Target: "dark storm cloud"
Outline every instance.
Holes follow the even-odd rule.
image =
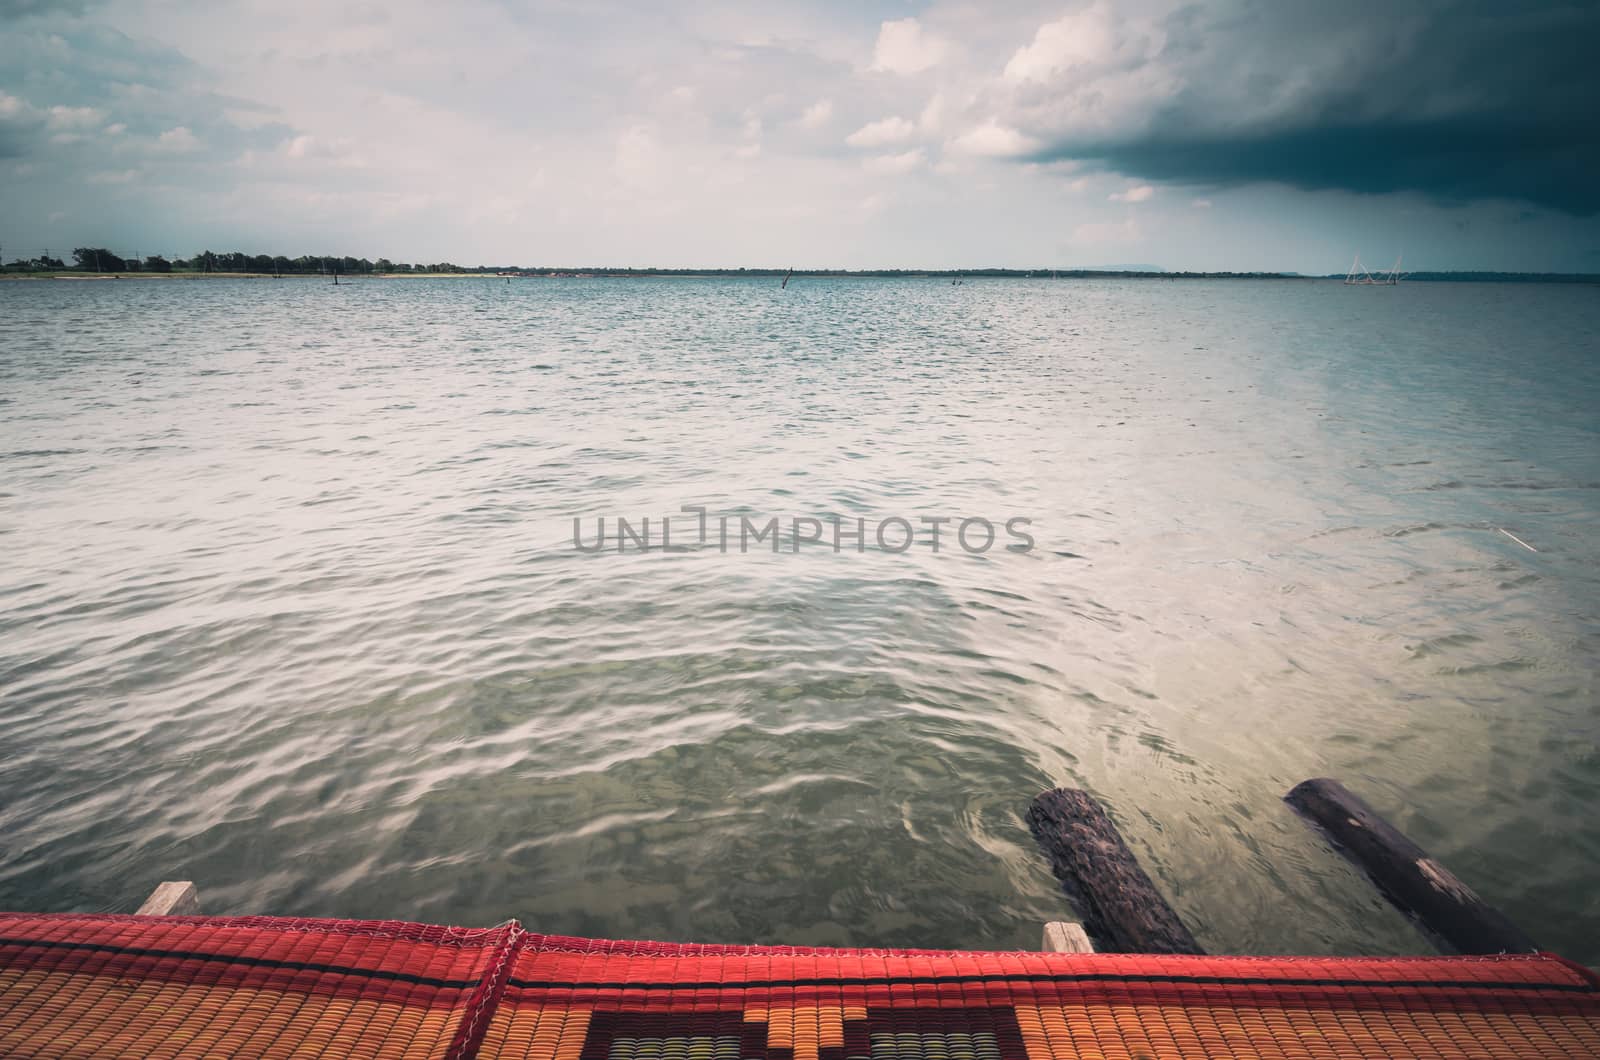
[[[98,0],[0,0],[0,20],[20,18],[31,15],[47,15],[52,14],[81,15],[88,7],[97,6]]]
[[[199,167],[235,159],[246,151],[268,152],[295,133],[267,106],[210,91],[202,69],[177,50],[157,42],[132,38],[113,28],[65,20],[34,19],[19,23],[11,32],[0,33],[0,159],[26,159],[44,172],[56,164],[64,172],[81,176],[148,165],[199,173]]]
[[[1445,202],[1490,198],[1520,199],[1587,217],[1600,211],[1600,3],[1440,1],[1407,4],[1362,2],[1315,5],[1247,0],[1225,12],[1191,6],[1168,16],[1154,36],[1160,43],[1116,72],[1168,88],[1164,96],[1152,93],[1123,128],[1077,129],[1063,121],[1051,136],[1046,84],[1022,105],[1046,123],[1044,159],[1083,158],[1132,176],[1176,182],[1231,184],[1272,180],[1300,188],[1379,193],[1414,190]]]
[[[1600,155],[1593,144],[1575,140],[1571,129],[1518,127],[1510,123],[1461,119],[1340,126],[1331,124],[1255,134],[1154,138],[1106,147],[1101,157],[1111,169],[1148,179],[1222,185],[1272,180],[1308,190],[1335,189],[1368,193],[1418,191],[1448,202],[1501,197],[1524,200],[1584,216],[1600,211]]]

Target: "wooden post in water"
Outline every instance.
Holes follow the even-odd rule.
[[[1484,902],[1476,893],[1336,780],[1318,777],[1295,786],[1284,800],[1372,880],[1387,899],[1447,946],[1464,955],[1538,951],[1537,945],[1500,912]]]
[[[1055,789],[1042,792],[1032,803],[1027,816],[1031,831],[1050,858],[1052,869],[1069,896],[1080,902],[1085,929],[1098,941],[1102,952],[1168,953],[1200,954],[1204,952],[1137,862],[1106,813],[1088,793],[1075,789]]]
[[[1094,947],[1082,925],[1075,922],[1052,921],[1044,924],[1042,935],[1041,952],[1094,953]]]
[[[164,881],[157,887],[136,912],[139,916],[191,916],[200,914],[197,889],[191,881]]]

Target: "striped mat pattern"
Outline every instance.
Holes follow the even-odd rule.
[[[262,918],[0,915],[0,1057],[222,1057],[525,1058],[529,1060],[1160,1060],[1168,1058],[1600,1058],[1600,980],[1587,970],[1550,955],[1432,958],[1249,958],[1005,952],[833,950],[611,942],[532,934],[513,923],[469,931],[410,923]]]

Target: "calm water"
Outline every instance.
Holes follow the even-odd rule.
[[[0,908],[131,911],[160,878],[194,878],[208,911],[408,918],[487,925],[513,915],[540,931],[695,940],[1036,948],[1040,922],[1069,913],[1021,818],[1033,793],[1060,782],[1094,789],[1203,944],[1216,951],[1378,953],[1426,949],[1423,939],[1281,805],[1283,791],[1311,775],[1339,776],[1548,946],[1600,963],[1600,292],[1585,287],[1438,285],[1350,291],[1337,283],[800,281],[471,281],[14,283],[0,297]],[[674,544],[695,544],[685,504],[754,517],[1030,517],[1035,550],[869,552],[722,550],[580,553],[571,520],[674,515]]]

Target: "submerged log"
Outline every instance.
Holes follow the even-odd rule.
[[[1486,903],[1468,886],[1375,812],[1370,806],[1335,780],[1317,777],[1295,786],[1284,800],[1370,878],[1384,896],[1446,946],[1464,955],[1537,951],[1537,945],[1501,913]]]
[[[1086,930],[1099,944],[1100,952],[1176,953],[1199,954],[1204,952],[1137,862],[1104,810],[1087,792],[1074,789],[1055,789],[1042,792],[1033,802],[1027,815],[1030,828],[1050,859],[1052,869],[1070,897],[1079,905]]]

